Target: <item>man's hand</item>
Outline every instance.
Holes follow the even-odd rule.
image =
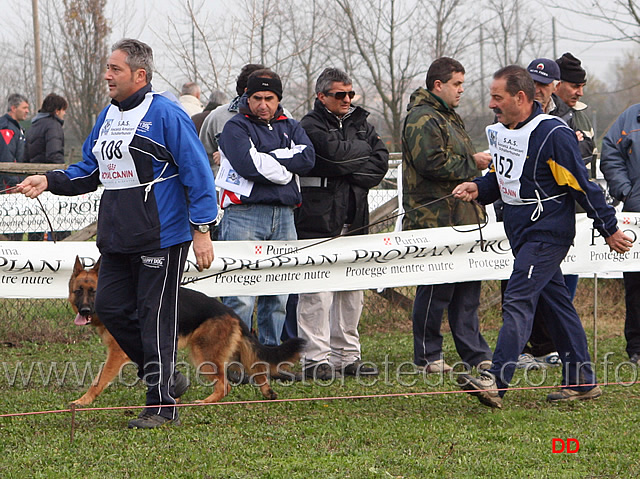
[[[577,139],[580,142],[584,140],[584,135],[582,131],[578,130],[574,133],[576,133]]]
[[[48,185],[48,181],[46,176],[42,175],[34,175],[26,178],[20,183],[16,185],[17,191],[21,193],[30,198],[35,198],[47,189]]]
[[[455,198],[468,202],[469,202],[477,198],[478,194],[478,188],[476,183],[472,182],[465,182],[455,187],[452,193]]]
[[[219,166],[220,164],[220,152],[219,150],[212,153],[212,158],[215,165]]]
[[[483,170],[487,168],[489,165],[492,159],[490,153],[484,152],[480,152],[473,155],[473,158],[479,170]]]
[[[611,250],[615,251],[621,254],[628,252],[632,246],[632,239],[628,236],[624,234],[621,230],[617,230],[614,234],[606,238],[605,239]]]
[[[193,249],[196,259],[196,264],[199,271],[202,271],[210,267],[214,258],[214,252],[212,243],[209,232],[204,233],[194,230],[193,233]]]

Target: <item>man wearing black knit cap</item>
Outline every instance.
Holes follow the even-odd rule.
[[[556,115],[562,117],[576,132],[578,138],[580,150],[583,160],[586,164],[590,163],[597,155],[597,151],[594,140],[594,132],[592,124],[586,111],[588,106],[579,100],[584,94],[583,89],[586,83],[586,72],[581,65],[581,61],[568,52],[557,59],[556,62],[560,68],[560,76],[561,80],[556,89],[556,95],[569,107],[570,111],[567,115]]]
[[[251,241],[297,240],[293,210],[302,200],[298,176],[309,172],[315,163],[315,153],[311,141],[298,122],[286,116],[280,104],[283,90],[280,77],[270,70],[262,69],[254,72],[248,77],[246,93],[240,99],[238,113],[225,124],[219,140],[220,164],[215,184],[221,188],[220,203],[225,212],[220,225],[220,240]],[[259,296],[258,301],[257,326],[260,343],[278,346],[284,322],[287,295]],[[223,302],[234,310],[251,329],[255,300],[254,296],[223,297]]]

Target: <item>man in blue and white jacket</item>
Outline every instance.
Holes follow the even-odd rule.
[[[298,176],[311,170],[315,162],[315,153],[311,141],[298,122],[284,115],[280,102],[282,98],[282,85],[279,76],[269,69],[256,70],[249,76],[246,93],[240,100],[239,113],[226,123],[220,138],[220,165],[215,184],[221,188],[220,201],[225,213],[220,225],[220,239],[240,241],[297,240],[293,210],[302,200]],[[258,337],[261,343],[269,345],[278,345],[285,318],[287,295],[259,296],[257,317]],[[222,301],[233,309],[251,329],[255,297],[251,296],[226,297]]]
[[[198,138],[192,121],[179,106],[153,91],[150,83],[153,66],[153,55],[150,46],[136,40],[124,39],[113,46],[105,75],[112,103],[99,114],[96,124],[83,146],[83,160],[65,170],[56,170],[27,178],[19,186],[19,191],[32,198],[47,190],[59,195],[75,195],[93,191],[101,184],[105,187],[99,208],[97,245],[102,255],[95,306],[98,316],[131,360],[138,365],[139,375],[147,384],[146,406],[138,418],[129,422],[129,428],[152,428],[171,423],[179,424],[175,400],[189,387],[185,377],[175,371],[177,344],[177,296],[189,247],[192,241],[198,268],[209,268],[213,259],[213,249],[208,230],[217,215],[214,182],[205,151]]]
[[[563,388],[546,396],[549,401],[560,401],[594,399],[601,395],[591,363],[584,329],[573,305],[560,268],[575,236],[575,200],[583,207],[612,250],[621,253],[628,251],[632,245],[631,239],[618,229],[614,209],[607,205],[599,188],[588,180],[588,174],[581,157],[575,133],[560,119],[542,113],[541,104],[534,102],[535,86],[527,71],[514,64],[499,70],[494,74],[489,107],[494,111],[499,122],[486,128],[493,163],[491,171],[481,178],[457,186],[453,191],[454,197],[466,201],[476,199],[485,205],[501,198],[504,203],[504,225],[515,259],[503,302],[503,323],[494,352],[492,367],[477,377],[462,373],[458,377],[459,386],[475,395],[486,406],[501,408],[503,395],[514,373],[518,357],[530,335],[536,305],[542,309],[547,327],[563,362]]]

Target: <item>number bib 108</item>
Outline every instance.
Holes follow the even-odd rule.
[[[519,205],[527,203],[520,197],[521,178],[528,152],[529,137],[542,120],[554,118],[550,115],[540,114],[534,118],[521,128],[512,130],[499,123],[488,126],[486,132],[489,143],[489,147],[497,177],[502,199],[506,204]]]
[[[122,112],[114,105],[110,105],[100,130],[99,136],[92,150],[98,161],[100,172],[100,180],[106,189],[121,189],[141,186],[133,158],[129,151],[129,147],[139,124],[147,112],[153,98],[153,93],[147,93],[142,103],[134,109]]]

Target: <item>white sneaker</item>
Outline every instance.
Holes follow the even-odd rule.
[[[562,365],[562,361],[561,360],[558,352],[552,352],[544,356],[534,357],[535,361],[540,364],[544,367],[558,367]]]
[[[538,369],[545,367],[542,363],[537,361],[531,354],[527,353],[519,354],[518,360],[516,364],[516,368],[521,369],[529,369],[533,370]]]

